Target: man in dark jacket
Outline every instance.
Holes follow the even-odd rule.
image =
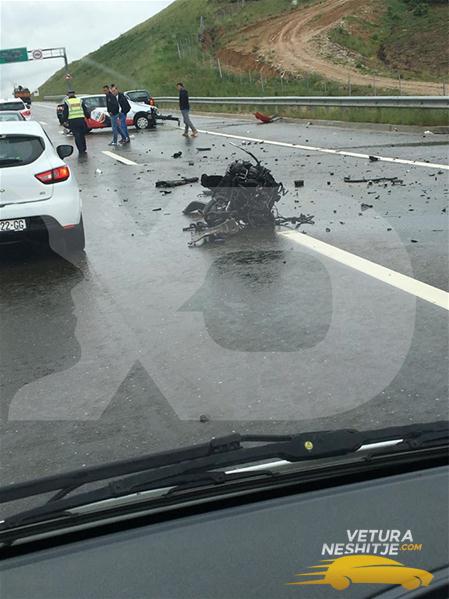
[[[112,141],[107,145],[113,146],[117,146],[118,133],[120,133],[122,143],[127,139],[121,128],[119,122],[119,118],[120,108],[117,97],[112,93],[111,89],[116,86],[112,83],[111,86],[103,86],[103,90],[106,96],[106,105],[107,111],[110,117],[113,136]]]
[[[196,137],[198,134],[197,130],[190,119],[189,111],[190,111],[189,97],[188,92],[184,86],[182,82],[177,83],[177,88],[179,92],[179,102],[180,110],[182,114],[185,126],[185,130],[183,134],[186,137],[188,137],[189,127],[192,131],[192,137]]]
[[[85,118],[88,114],[80,98],[77,98],[74,91],[69,91],[64,102],[62,117],[64,122],[67,122],[70,130],[74,136],[76,146],[80,155],[85,154],[87,150],[85,137],[86,131],[86,127]]]
[[[119,118],[120,128],[123,133],[125,140],[121,140],[121,143],[125,144],[130,142],[130,140],[126,122],[127,115],[131,108],[128,100],[124,94],[119,91],[118,87],[114,85],[115,86],[111,86],[111,90],[112,94],[116,97],[119,104],[120,108]]]

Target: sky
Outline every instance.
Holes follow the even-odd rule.
[[[66,47],[68,62],[78,59],[152,16],[173,2],[174,0],[42,0],[35,1],[19,0],[0,0],[0,45],[2,49],[8,48],[27,47],[28,50],[54,47]],[[64,64],[62,59],[49,59],[4,65],[0,65],[0,97],[11,97],[14,84],[20,84],[34,91]]]

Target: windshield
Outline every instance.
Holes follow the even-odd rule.
[[[1,47],[17,49],[13,63],[1,50],[1,97],[10,98],[19,85],[30,90],[33,106],[29,122],[0,124],[0,347],[2,472],[0,486],[208,441],[231,434],[278,435],[345,429],[369,430],[448,419],[448,172],[449,123],[448,119],[447,2],[378,0],[383,7],[359,12],[357,2],[169,0],[102,4],[70,1],[27,3],[4,1]],[[35,127],[42,127],[56,150],[46,151]],[[0,110],[23,109],[22,101],[0,102]],[[135,103],[151,97],[157,107]]]
[[[147,91],[143,90],[139,90],[137,91],[131,91],[127,92],[127,95],[130,100],[136,102],[146,102],[150,99],[150,95]]]
[[[23,119],[19,113],[0,113],[0,121],[18,121],[23,120]]]
[[[12,101],[10,102],[0,102],[0,111],[8,111],[13,110],[20,111],[25,109],[23,102],[16,102]]]

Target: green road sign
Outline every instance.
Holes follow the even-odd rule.
[[[20,62],[28,61],[28,54],[26,46],[21,48],[17,48],[5,49],[0,50],[0,64]]]

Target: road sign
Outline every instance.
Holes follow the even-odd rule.
[[[43,58],[43,54],[42,50],[38,49],[36,49],[32,51],[32,56],[33,60],[39,60]]]
[[[16,48],[6,49],[0,50],[0,64],[20,62],[28,61],[28,52],[26,46],[21,48]]]

